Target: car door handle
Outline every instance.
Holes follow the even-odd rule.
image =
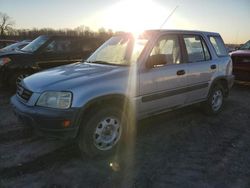
[[[216,69],[217,66],[214,64],[209,67],[212,69]]]
[[[185,70],[179,70],[175,73],[178,75],[184,75],[185,74]]]

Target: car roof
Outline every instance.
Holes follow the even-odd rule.
[[[213,32],[204,31],[194,30],[181,30],[165,29],[158,29],[156,30],[148,30],[144,31],[147,33],[158,34],[171,33],[186,34],[201,34],[201,33],[205,35],[217,35],[215,36],[219,35],[219,33]]]

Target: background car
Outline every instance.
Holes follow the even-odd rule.
[[[32,41],[28,40],[23,40],[25,41],[21,41],[7,46],[1,49],[0,50],[0,54],[4,52],[8,52],[12,51],[19,50],[27,45]]]
[[[233,61],[233,74],[235,75],[235,79],[241,81],[250,81],[250,40],[243,45],[237,50],[233,52],[230,53],[231,56]]]
[[[18,51],[4,52],[0,54],[0,82],[6,86],[14,86],[18,83],[25,77],[39,71],[46,69],[79,61],[89,56],[93,50],[95,50],[98,46],[95,39],[81,39],[75,37],[59,36],[40,36],[34,40],[26,46]]]
[[[13,40],[1,39],[0,40],[0,48],[3,48],[7,46],[8,45],[16,43],[18,41]]]

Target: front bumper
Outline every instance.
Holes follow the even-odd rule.
[[[15,94],[11,99],[11,104],[13,108],[15,114],[22,123],[28,126],[29,126],[33,127],[35,131],[36,131],[40,134],[51,137],[66,138],[73,138],[77,136],[78,129],[80,124],[78,120],[79,119],[78,114],[79,116],[80,110],[77,108],[72,108],[64,110],[47,108],[43,107],[33,106],[28,106],[21,102]],[[71,122],[69,126],[64,128],[63,123],[64,120],[68,120]]]

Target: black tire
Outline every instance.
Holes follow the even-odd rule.
[[[221,112],[223,108],[224,104],[224,96],[225,98],[224,88],[219,84],[215,84],[217,85],[212,86],[211,90],[210,90],[208,98],[206,102],[205,101],[203,106],[206,114],[211,115],[215,115]]]
[[[113,106],[108,106],[110,107],[105,107],[92,109],[92,111],[85,116],[84,115],[83,119],[87,118],[86,120],[81,123],[81,126],[79,131],[78,140],[78,144],[82,155],[84,156],[105,158],[110,156],[116,152],[119,146],[124,144],[124,139],[126,135],[128,124],[128,120],[127,113],[123,112],[122,108]],[[104,120],[110,118],[108,117],[115,118],[111,120],[114,122],[114,119],[117,119],[120,124],[120,128],[121,134],[120,132],[119,138],[115,139],[113,143],[115,143],[111,148],[107,149],[100,149],[102,146],[97,145],[98,134],[96,134],[97,129],[101,128],[97,128]],[[102,144],[106,147],[109,147],[107,143]],[[104,126],[102,129],[104,130]]]

